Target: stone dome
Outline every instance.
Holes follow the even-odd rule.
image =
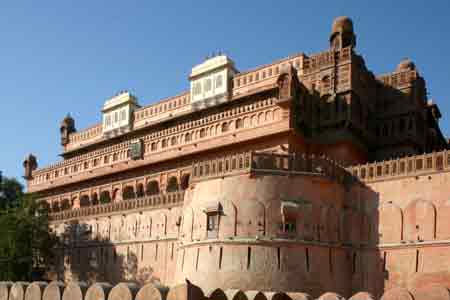
[[[406,58],[399,63],[397,67],[397,71],[415,70],[415,65],[410,59]]]
[[[332,35],[336,33],[353,33],[353,24],[352,20],[348,17],[344,16],[339,16],[341,17],[337,17],[333,22],[332,29]]]

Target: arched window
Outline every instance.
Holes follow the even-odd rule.
[[[159,184],[156,180],[152,180],[147,183],[147,189],[146,191],[147,195],[155,195],[160,193]]]
[[[168,140],[164,139],[162,141],[162,148],[166,148],[167,146],[167,141]]]
[[[71,208],[72,207],[69,199],[66,198],[62,200],[61,204],[60,208],[61,206],[61,210],[67,210]]]
[[[174,135],[171,139],[171,145],[173,146],[177,144],[177,137],[175,136]]]
[[[244,127],[243,120],[241,119],[237,119],[236,122],[236,129],[239,129]]]
[[[100,195],[100,199],[99,199],[101,204],[108,203],[112,202],[111,201],[111,197],[109,191],[103,191]]]
[[[126,200],[135,198],[135,195],[134,190],[132,186],[126,186],[123,191],[122,196],[124,200]]]
[[[205,128],[202,128],[200,131],[200,138],[204,138],[206,136],[206,132]]]
[[[192,137],[191,138],[191,134],[190,133],[186,133],[185,136],[185,142],[190,142]]]
[[[190,174],[185,174],[181,177],[181,181],[180,186],[182,190],[186,190],[189,186],[190,180]]]
[[[80,207],[85,207],[90,206],[89,196],[85,195],[83,195],[82,197],[81,195],[80,202]]]
[[[155,142],[154,141],[151,145],[151,151],[156,151],[157,149],[157,143]]]
[[[173,192],[178,191],[178,183],[177,178],[173,176],[174,177],[170,177],[168,181],[166,191],[169,192]]]
[[[221,130],[222,132],[226,132],[230,129],[229,128],[228,122],[227,124],[226,122],[222,124]]]

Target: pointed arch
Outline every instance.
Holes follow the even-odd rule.
[[[147,195],[156,195],[160,193],[160,190],[158,181],[154,180],[152,180],[147,183],[146,190]]]
[[[128,185],[129,186],[125,186],[122,193],[122,199],[125,200],[134,199],[136,196],[133,187]]]
[[[90,200],[88,195],[82,195],[80,198],[80,207],[87,207],[91,205]]]
[[[433,203],[427,200],[418,199],[410,203],[405,209],[405,238],[410,241],[425,240],[434,240],[436,236],[436,209]]]
[[[379,227],[378,229],[379,243],[395,243],[400,242],[403,238],[403,212],[399,207],[394,204],[390,203],[386,203],[381,206],[379,210]]]
[[[174,192],[178,191],[179,187],[178,185],[178,181],[176,177],[174,176],[173,176],[168,179],[166,191],[169,192]]]

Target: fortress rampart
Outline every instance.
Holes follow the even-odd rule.
[[[181,290],[169,291],[168,297],[186,297],[186,279],[203,289],[206,298],[228,300],[311,299],[342,299],[340,295],[354,299],[372,299],[365,291],[381,299],[423,299],[424,295],[446,295],[450,280],[450,161],[449,146],[439,127],[440,110],[427,96],[426,85],[414,63],[405,58],[390,74],[376,76],[367,68],[363,57],[357,53],[353,23],[348,17],[339,17],[333,22],[329,49],[312,55],[298,54],[240,73],[230,58],[224,55],[215,56],[192,68],[189,78],[190,90],[142,108],[130,92],[122,92],[107,100],[103,106],[101,123],[77,132],[74,118],[66,116],[60,126],[63,161],[38,169],[37,158],[30,154],[24,162],[28,191],[36,194],[40,204],[48,209],[51,228],[63,242],[55,251],[55,261],[48,271],[48,278],[69,281],[154,283],[169,286],[182,285]],[[137,288],[119,284],[120,295],[107,298],[137,297]],[[51,294],[63,291],[54,283]]]
[[[358,292],[348,299],[338,294],[329,292],[323,294],[316,298],[306,293],[283,291],[246,290],[226,289],[218,288],[210,290],[204,290],[188,281],[172,287],[167,287],[150,283],[143,285],[132,282],[123,282],[114,286],[106,282],[98,282],[90,285],[84,282],[75,282],[65,283],[57,281],[51,282],[0,282],[0,300],[310,300],[314,299],[321,300],[396,300],[450,300],[450,292],[448,288],[440,285],[431,285],[413,290],[399,289],[393,289],[386,292],[381,298],[377,298],[367,292]]]

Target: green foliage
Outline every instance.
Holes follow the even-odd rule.
[[[16,179],[12,178],[4,178],[0,186],[0,210],[3,210],[9,208],[17,207],[21,198],[23,197],[23,187]]]
[[[110,203],[111,202],[111,198],[110,198],[109,194],[105,193],[102,193],[100,196],[99,202],[102,204]]]
[[[50,231],[48,226],[47,209],[45,206],[37,204],[34,197],[29,194],[24,194],[22,185],[14,179],[5,179],[2,187],[4,188],[4,195],[0,209],[0,280],[32,280],[32,274],[49,263],[53,256],[52,251],[57,242],[56,238]]]

